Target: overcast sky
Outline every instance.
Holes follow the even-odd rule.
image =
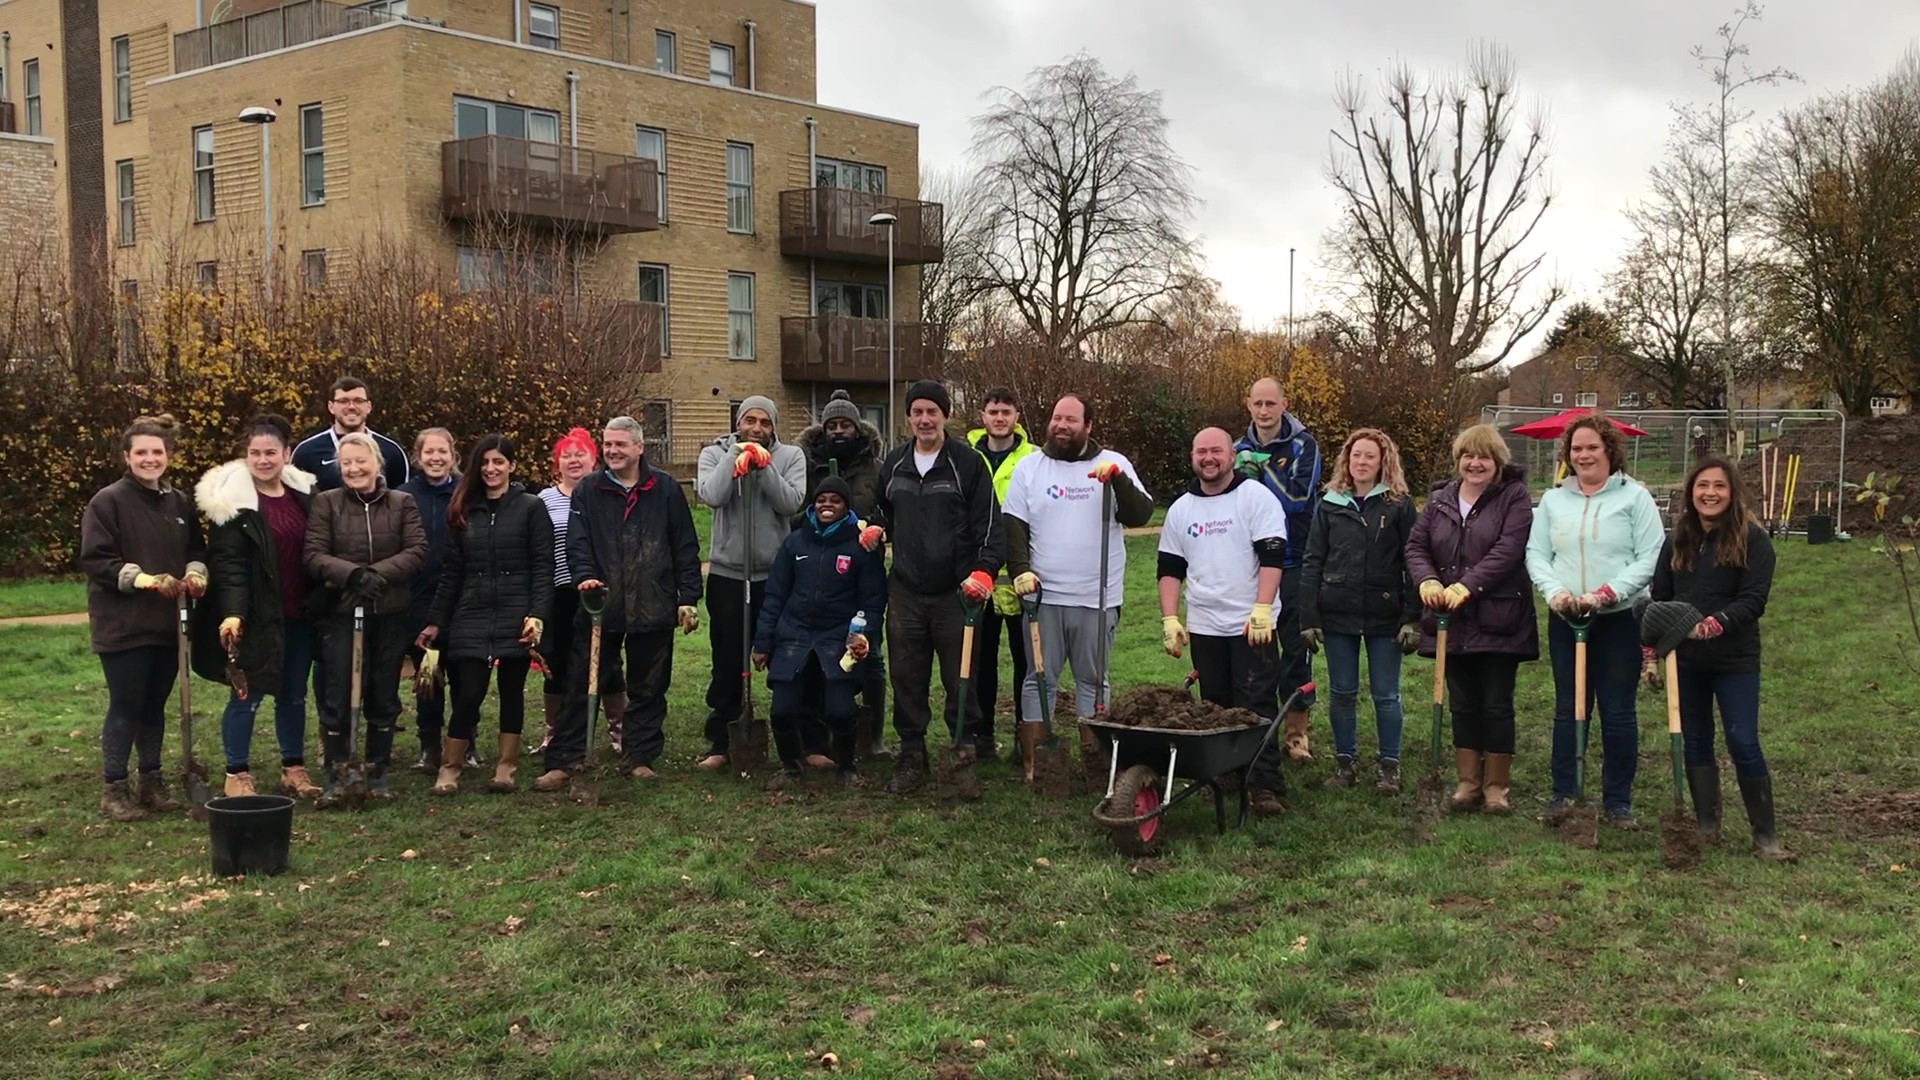
[[[819,95],[822,102],[919,122],[922,163],[934,167],[961,163],[984,92],[997,85],[1019,85],[1029,70],[1085,49],[1116,74],[1131,72],[1163,95],[1174,147],[1194,169],[1203,206],[1195,223],[1211,273],[1250,323],[1273,324],[1287,315],[1287,249],[1297,247],[1296,309],[1312,309],[1318,243],[1336,217],[1337,204],[1325,176],[1336,79],[1349,69],[1375,82],[1384,64],[1399,57],[1422,69],[1458,65],[1476,39],[1495,41],[1513,52],[1523,94],[1547,108],[1554,141],[1549,167],[1555,200],[1538,233],[1548,269],[1576,296],[1592,296],[1622,246],[1621,210],[1638,196],[1647,167],[1660,155],[1675,100],[1705,101],[1713,88],[1688,55],[1734,13],[1735,0],[1531,0],[1367,0],[1355,4],[1302,0],[818,0]],[[1743,35],[1758,70],[1784,64],[1804,82],[1745,92],[1759,123],[1806,96],[1873,83],[1920,37],[1920,0],[1774,0]]]

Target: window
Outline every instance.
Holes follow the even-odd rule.
[[[325,178],[324,116],[322,105],[314,104],[300,107],[300,124],[302,187],[302,207],[322,206],[326,201]]]
[[[132,117],[132,84],[130,54],[130,40],[126,35],[112,39],[114,106],[114,119],[116,123],[130,121]]]
[[[886,189],[886,170],[882,167],[822,158],[816,161],[814,186],[820,188],[833,188],[866,192],[874,194],[884,194]]]
[[[194,221],[199,222],[211,221],[215,216],[214,150],[213,130],[211,126],[195,127],[192,132],[194,196],[195,200]]]
[[[643,302],[660,305],[660,352],[663,357],[671,355],[670,342],[670,320],[668,267],[664,265],[641,263],[638,269],[638,299]]]
[[[490,292],[497,282],[503,282],[505,272],[504,255],[501,251],[463,245],[458,248],[458,289],[463,292]]]
[[[1622,393],[1617,396],[1616,408],[1636,408],[1640,407],[1641,402],[1639,393]]]
[[[727,228],[730,232],[749,233],[753,232],[753,149],[751,145],[729,142],[726,146],[726,172]]]
[[[667,220],[668,191],[666,141],[666,134],[663,130],[644,127],[636,127],[636,157],[656,162],[658,183],[659,220],[664,224]]]
[[[537,47],[555,50],[559,50],[559,12],[557,8],[541,4],[530,4],[528,26],[530,44]]]
[[[302,251],[301,260],[302,280],[305,288],[309,290],[325,290],[327,283],[327,253],[325,249],[311,249]]]
[[[751,360],[755,358],[754,309],[755,280],[752,274],[728,273],[728,320],[729,326],[728,359],[733,360]]]
[[[837,315],[871,319],[884,319],[886,315],[886,295],[885,286],[855,283],[822,281],[817,283],[815,289],[815,314],[825,316]]]
[[[407,0],[374,0],[376,1],[359,5],[355,10],[367,11],[373,17],[372,21],[376,23],[406,18],[408,4]]]
[[[672,73],[677,72],[676,36],[672,33],[664,31],[655,31],[655,67],[657,71]]]
[[[118,221],[118,244],[123,247],[135,245],[137,222],[135,190],[134,164],[131,160],[116,161],[116,186]]]
[[[35,136],[42,135],[42,106],[40,68],[39,60],[24,60],[22,67],[22,77],[25,101],[25,134]]]
[[[559,144],[559,118],[557,113],[474,99],[455,97],[455,139],[462,139],[484,135],[495,135],[555,145]]]
[[[730,86],[734,85],[734,49],[730,46],[710,42],[710,72],[709,81],[714,84]]]
[[[645,456],[655,464],[669,463],[671,459],[671,438],[670,403],[665,401],[648,401],[643,404],[640,418],[644,436]]]
[[[195,264],[196,285],[202,290],[211,291],[218,288],[218,261],[202,261]]]
[[[1564,393],[1554,393],[1551,399],[1551,403],[1555,405],[1561,405],[1564,401]]]
[[[135,367],[139,356],[139,328],[138,281],[128,278],[121,284],[121,303],[119,313],[117,351],[121,367],[125,369]]]
[[[1597,406],[1597,393],[1591,392],[1581,393],[1576,395],[1576,407],[1592,408]]]

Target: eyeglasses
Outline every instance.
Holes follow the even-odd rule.
[[[333,399],[333,404],[360,406],[365,406],[370,404],[370,398],[363,396],[358,397],[344,398],[337,397]]]

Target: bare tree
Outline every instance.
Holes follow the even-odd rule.
[[[970,324],[977,324],[987,288],[986,252],[992,239],[986,223],[987,198],[982,176],[971,169],[950,167],[921,170],[920,198],[943,204],[944,260],[922,266],[919,299],[921,320],[948,343],[967,337]]]
[[[1514,66],[1505,51],[1486,45],[1474,50],[1464,73],[1422,80],[1403,64],[1389,68],[1380,91],[1380,112],[1370,112],[1370,96],[1356,78],[1345,79],[1335,96],[1343,124],[1334,129],[1329,175],[1343,202],[1344,226],[1379,295],[1400,306],[1421,332],[1420,349],[1429,363],[1455,377],[1484,371],[1500,363],[1540,323],[1563,294],[1557,284],[1532,297],[1528,286],[1543,257],[1524,250],[1551,200],[1544,175],[1547,133],[1544,119],[1536,116],[1518,125]]]
[[[1650,194],[1626,213],[1632,232],[1632,243],[1607,281],[1609,309],[1625,347],[1609,354],[1608,365],[1630,382],[1658,386],[1662,404],[1673,409],[1708,405],[1722,369],[1715,356],[1715,339],[1707,324],[1721,286],[1716,186],[1711,164],[1696,145],[1676,143],[1669,157],[1650,169]]]
[[[1032,72],[1023,91],[1002,87],[990,92],[990,108],[974,120],[973,150],[985,192],[982,283],[1009,305],[1044,347],[1058,351],[1076,350],[1090,337],[1125,325],[1158,321],[1158,302],[1189,285],[1196,259],[1186,228],[1197,205],[1189,168],[1172,147],[1159,93],[1142,89],[1134,76],[1112,77],[1097,60],[1084,53]]]

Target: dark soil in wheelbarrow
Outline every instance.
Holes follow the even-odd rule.
[[[1264,722],[1259,717],[1247,709],[1232,709],[1196,700],[1185,690],[1173,687],[1144,687],[1130,691],[1119,698],[1109,711],[1108,718],[1113,723],[1128,726],[1190,731],[1204,731],[1245,726]]]

